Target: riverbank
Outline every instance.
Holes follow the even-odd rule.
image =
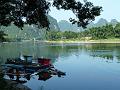
[[[63,40],[49,41],[45,41],[43,42],[50,43],[120,43],[120,39],[103,39],[99,40]]]
[[[35,42],[42,43],[56,43],[60,44],[69,43],[67,44],[72,43],[79,43],[77,44],[81,43],[84,44],[85,43],[89,43],[87,44],[92,43],[114,43],[112,44],[116,43],[120,43],[120,39],[108,39],[94,40],[74,40],[76,39],[72,40],[64,39],[66,40],[33,40],[35,41],[31,40],[23,40],[20,42],[32,42],[37,43]],[[14,42],[1,42],[4,43],[16,43]]]

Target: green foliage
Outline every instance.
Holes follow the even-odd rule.
[[[44,29],[40,29],[36,27],[38,26],[34,25],[24,25],[23,30],[21,30],[18,28],[13,24],[11,24],[11,25],[7,27],[1,26],[1,30],[5,32],[5,33],[9,35],[5,37],[9,38],[10,41],[14,41],[29,40],[41,40],[45,39],[45,34],[46,30]],[[59,31],[59,26],[58,28],[57,20],[48,15],[47,17],[48,17],[50,24],[50,31]]]
[[[120,29],[119,31],[120,27],[117,25],[120,25],[120,24],[117,24],[114,29],[113,25],[107,25],[109,24],[106,25],[101,27],[97,27],[91,28],[87,31],[88,34],[86,35],[90,35],[92,38],[93,39],[102,39],[115,38],[119,38]],[[84,32],[83,31],[83,33],[84,33]]]
[[[94,27],[87,30],[85,30],[81,32],[74,32],[70,31],[60,32],[49,32],[48,38],[51,40],[66,39],[79,39],[87,37],[90,37],[89,40],[90,38],[94,40],[99,39],[105,39],[116,38],[120,38],[120,23],[119,23],[117,24],[116,25],[116,26],[111,25],[107,24],[105,26],[99,27]]]
[[[73,23],[72,24],[78,23],[76,24],[79,26],[86,27],[87,23],[88,25],[89,21],[91,21],[95,20],[95,17],[100,15],[101,11],[102,11],[102,7],[92,5],[94,4],[90,2],[85,1],[87,2],[81,3],[80,1],[72,0],[53,0],[53,3],[49,2],[49,0],[0,0],[0,25],[7,26],[11,24],[11,22],[18,27],[22,29],[24,26],[24,24],[30,24],[28,25],[34,24],[39,26],[37,27],[40,27],[45,28],[45,27],[49,28],[49,21],[47,17],[47,15],[50,10],[50,6],[51,4],[58,9],[70,10],[76,15],[77,19],[78,20],[72,19],[69,20]],[[26,20],[23,20],[24,19]]]
[[[48,40],[55,40],[68,39],[76,39],[78,37],[78,33],[70,31],[61,32],[59,31],[51,31],[47,32],[47,36],[46,34]]]
[[[95,17],[100,15],[101,10],[102,12],[102,7],[92,5],[94,4],[92,3],[87,1],[87,0],[83,3],[79,2],[80,1],[76,2],[76,0],[54,0],[53,5],[54,6],[58,8],[56,9],[61,9],[70,10],[76,15],[77,19],[77,20],[70,18],[70,22],[72,22],[72,24],[76,24],[75,23],[79,26],[82,26],[83,28],[87,27],[85,26],[88,25],[90,21],[96,20],[95,19]]]
[[[23,27],[25,23],[30,24],[36,24],[40,26],[41,27],[49,27],[49,22],[47,18],[46,13],[47,13],[49,9],[50,3],[46,2],[48,1],[42,0],[0,0],[0,25],[7,26],[11,24],[11,22],[18,27],[22,29],[22,27]],[[25,22],[21,19],[26,18],[26,22]]]
[[[73,39],[77,38],[77,33],[75,32],[70,31],[66,31],[63,33],[63,37],[65,37],[67,39],[72,39],[73,37]]]
[[[114,30],[114,34],[116,38],[120,38],[120,23],[119,23],[115,26]]]
[[[117,38],[114,36],[118,33],[115,33],[113,26],[114,25],[110,25],[106,24],[105,26],[99,27],[94,27],[89,29],[82,32],[81,33],[82,37],[91,37],[91,39],[104,39],[113,38]]]
[[[6,41],[5,35],[6,36],[8,35],[3,32],[5,31],[0,31],[0,42]]]
[[[46,35],[46,39],[50,40],[54,40],[61,39],[62,35],[62,32],[56,31],[48,31]]]

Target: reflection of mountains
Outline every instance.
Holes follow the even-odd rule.
[[[113,60],[115,58],[118,60],[120,60],[120,45],[118,44],[79,44],[81,45],[75,44],[52,44],[40,43],[26,42],[28,43],[22,42],[24,43],[11,43],[1,44],[0,47],[0,63],[4,63],[7,57],[8,58],[12,58],[19,57],[19,56],[21,52],[25,55],[32,55],[34,58],[43,57],[51,58],[53,61],[52,60],[53,64],[57,58],[60,57],[67,57],[73,55],[78,55],[82,53],[85,54],[87,54],[93,57],[98,57],[110,60]]]

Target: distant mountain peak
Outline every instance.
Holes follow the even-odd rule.
[[[58,23],[60,30],[61,31],[75,31],[76,32],[84,30],[85,29],[81,29],[83,28],[77,26],[76,24],[72,25],[72,24],[65,20],[62,20],[59,22]],[[111,19],[111,21],[109,22],[105,19],[104,18],[100,18],[97,23],[94,23],[92,22],[86,26],[88,27],[86,28],[99,27],[103,26],[107,24],[112,24],[113,26],[117,24],[119,22],[115,19]]]
[[[95,26],[102,26],[108,24],[108,21],[106,19],[102,18],[100,18],[98,22],[97,22]]]
[[[62,20],[58,22],[58,24],[61,32],[62,31],[71,31],[78,32],[82,30],[82,28],[77,26],[77,24],[72,24],[69,22],[65,20]]]
[[[112,19],[110,22],[110,24],[115,25],[119,22],[115,19]]]

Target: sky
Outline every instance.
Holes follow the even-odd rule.
[[[96,17],[95,21],[93,22],[97,22],[100,18],[103,18],[109,21],[110,23],[111,19],[118,19],[116,20],[120,21],[120,9],[119,11],[120,7],[120,0],[87,0],[90,1],[96,6],[102,6],[103,8],[102,7],[103,10],[100,16]],[[61,20],[65,20],[69,21],[69,19],[70,17],[75,18],[74,14],[70,11],[60,10],[61,11],[57,10],[55,9],[57,8],[51,7],[51,10],[49,14],[50,15],[55,18],[58,22]]]

